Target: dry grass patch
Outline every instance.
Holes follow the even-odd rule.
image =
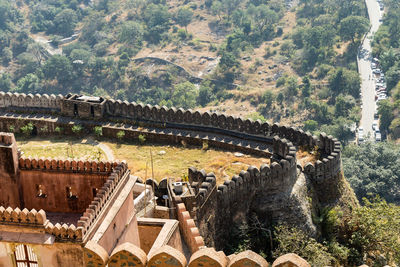
[[[228,152],[214,149],[202,150],[201,147],[189,147],[147,144],[141,145],[130,143],[126,143],[118,144],[111,141],[100,142],[109,147],[113,152],[116,159],[127,161],[129,167],[133,175],[139,176],[144,179],[152,176],[151,160],[150,151],[153,157],[153,166],[155,179],[160,180],[166,177],[182,178],[187,176],[189,166],[199,169],[204,169],[207,173],[212,172],[216,175],[219,184],[235,175],[239,174],[241,170],[246,170],[249,166],[253,165],[259,168],[263,164],[270,164],[270,159],[244,154],[236,157],[234,152]],[[23,152],[25,157],[72,158],[90,160],[106,160],[106,155],[100,148],[96,146],[97,142],[93,141],[93,137],[81,139],[66,137],[59,138],[53,137],[46,138],[42,137],[28,138],[28,139],[20,137],[17,141],[19,149]]]
[[[166,177],[172,177],[181,178],[187,175],[189,167],[195,167],[199,169],[203,169],[207,172],[214,172],[219,183],[223,183],[223,181],[229,179],[234,175],[240,173],[241,170],[246,170],[251,165],[259,167],[263,163],[269,164],[269,159],[254,156],[246,155],[239,157],[235,156],[234,153],[211,149],[207,150],[203,150],[199,147],[181,147],[173,146],[151,145],[121,144],[117,144],[109,142],[103,142],[112,149],[116,158],[126,160],[132,173],[144,179],[152,176],[150,150],[153,156],[153,166],[155,179],[160,180]]]
[[[18,148],[23,152],[24,156],[29,157],[33,157],[38,158],[42,157],[49,158],[69,158],[89,160],[106,160],[106,157],[102,150],[94,145],[86,143],[86,139],[79,140],[75,139],[63,139],[47,138],[46,140],[43,138],[35,138],[24,140],[18,137],[17,140]]]
[[[301,165],[303,167],[309,162],[313,163],[314,164],[318,159],[318,157],[317,152],[314,151],[310,152],[301,148],[298,148],[296,155],[297,163]]]

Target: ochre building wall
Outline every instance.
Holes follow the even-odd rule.
[[[42,209],[48,212],[56,212],[71,213],[76,212],[83,213],[94,198],[93,191],[102,187],[110,174],[77,173],[71,172],[49,172],[41,170],[21,170],[19,175],[23,204],[17,206],[30,209],[34,208],[38,210]],[[42,186],[43,193],[47,195],[45,198],[37,196],[37,192],[38,185]],[[72,195],[77,196],[71,198],[67,197],[67,187],[71,187],[71,191]]]

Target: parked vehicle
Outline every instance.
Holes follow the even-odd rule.
[[[379,102],[386,99],[388,97],[384,96],[378,96],[378,99],[375,101]]]
[[[376,142],[378,142],[382,141],[380,132],[379,134],[376,134],[375,139]]]
[[[378,142],[382,141],[382,138],[381,133],[378,129],[375,133],[375,141]]]
[[[363,133],[360,134],[359,132],[358,139],[358,143],[360,143],[358,144],[363,143],[364,140]]]
[[[381,70],[379,69],[373,69],[372,73],[375,74],[380,74],[381,72]]]
[[[378,128],[378,124],[377,121],[374,121],[372,124],[372,128],[375,132]]]
[[[379,115],[377,110],[375,110],[374,114],[374,118],[377,119],[379,118]]]

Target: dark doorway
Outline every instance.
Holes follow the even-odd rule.
[[[77,104],[74,104],[74,115],[77,116],[78,114],[78,108]]]
[[[37,136],[38,132],[36,125],[35,127],[34,125],[32,131],[31,135],[33,136]]]
[[[94,111],[94,107],[92,106],[90,106],[91,114],[91,115],[93,118],[95,114]]]

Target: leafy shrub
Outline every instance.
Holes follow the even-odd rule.
[[[28,124],[20,128],[21,132],[26,136],[28,136],[32,134],[34,127],[32,123],[28,123]]]
[[[146,140],[146,139],[145,135],[140,134],[138,137],[138,140],[140,144],[144,144]]]
[[[61,134],[63,132],[63,128],[58,126],[55,128],[55,132],[58,134]]]
[[[116,137],[120,140],[122,140],[124,138],[125,134],[125,132],[121,130],[122,131],[118,131],[116,135]]]
[[[307,260],[312,266],[327,266],[332,264],[335,260],[329,252],[327,247],[317,242],[315,239],[311,238],[298,228],[291,228],[286,225],[280,225],[275,228],[274,235],[277,246],[273,253],[274,256],[277,257],[289,253],[295,253]]]
[[[103,130],[101,126],[95,126],[93,130],[94,130],[95,135],[99,137],[103,135],[102,129]]]
[[[71,129],[74,134],[80,134],[83,128],[81,125],[74,125]]]

